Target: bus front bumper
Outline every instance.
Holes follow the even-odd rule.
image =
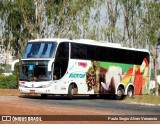
[[[19,92],[21,93],[25,93],[38,94],[54,94],[53,90],[50,88],[27,88],[19,87]]]

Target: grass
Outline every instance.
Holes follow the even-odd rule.
[[[145,103],[158,105],[159,104],[160,106],[160,96],[148,95],[134,95],[136,96],[129,98],[128,96],[125,100],[126,102],[139,103]]]
[[[0,87],[0,96],[18,96],[19,94],[19,90],[17,89],[1,89]]]

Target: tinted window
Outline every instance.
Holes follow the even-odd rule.
[[[75,59],[87,59],[87,45],[79,44],[75,43],[71,43],[71,57]]]
[[[96,48],[95,50],[96,47],[95,46],[91,46],[87,45],[87,59],[90,60],[96,60]]]
[[[60,43],[58,47],[55,59],[54,66],[53,79],[56,80],[60,79],[61,78],[65,75],[66,72],[68,67],[69,53],[69,43],[67,42],[62,42],[64,43]]]
[[[95,60],[96,59],[95,55],[96,53],[96,49],[95,48],[97,47],[94,46],[82,44],[76,43],[71,43],[71,58],[76,59],[80,59],[91,60]]]
[[[138,51],[134,51],[130,50],[116,48],[106,47],[98,46],[88,45],[76,43],[71,43],[71,58],[76,59],[92,60],[101,61],[113,62],[120,63],[132,64],[136,64],[140,65],[142,62],[145,57],[148,61],[149,63],[149,54],[145,52]]]
[[[69,58],[69,43],[60,43],[58,47],[56,55],[56,59],[63,58]]]
[[[107,57],[108,59],[107,55],[109,55],[109,52],[106,51],[108,50],[104,47],[96,47],[96,59],[100,60],[101,61],[107,61]]]
[[[48,58],[53,57],[57,44],[56,42],[28,42],[27,46],[26,47],[25,53],[23,54],[23,58]]]
[[[147,52],[135,51],[127,50],[119,49],[119,52],[117,54],[119,58],[119,63],[120,63],[135,64],[140,65],[142,62],[145,57],[148,61],[149,63],[149,54]]]

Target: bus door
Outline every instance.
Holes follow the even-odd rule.
[[[54,65],[53,78],[55,80],[61,79],[65,74],[67,70],[68,66],[69,56],[69,43],[65,42],[61,43],[59,45],[56,53]]]

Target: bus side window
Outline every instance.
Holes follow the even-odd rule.
[[[54,68],[53,79],[56,80],[60,79],[61,75],[60,71],[61,73],[60,63],[58,61],[54,63]]]
[[[64,42],[59,44],[55,58],[54,69],[53,77],[56,77],[57,80],[63,77],[66,72],[68,67],[69,53],[69,43]]]

